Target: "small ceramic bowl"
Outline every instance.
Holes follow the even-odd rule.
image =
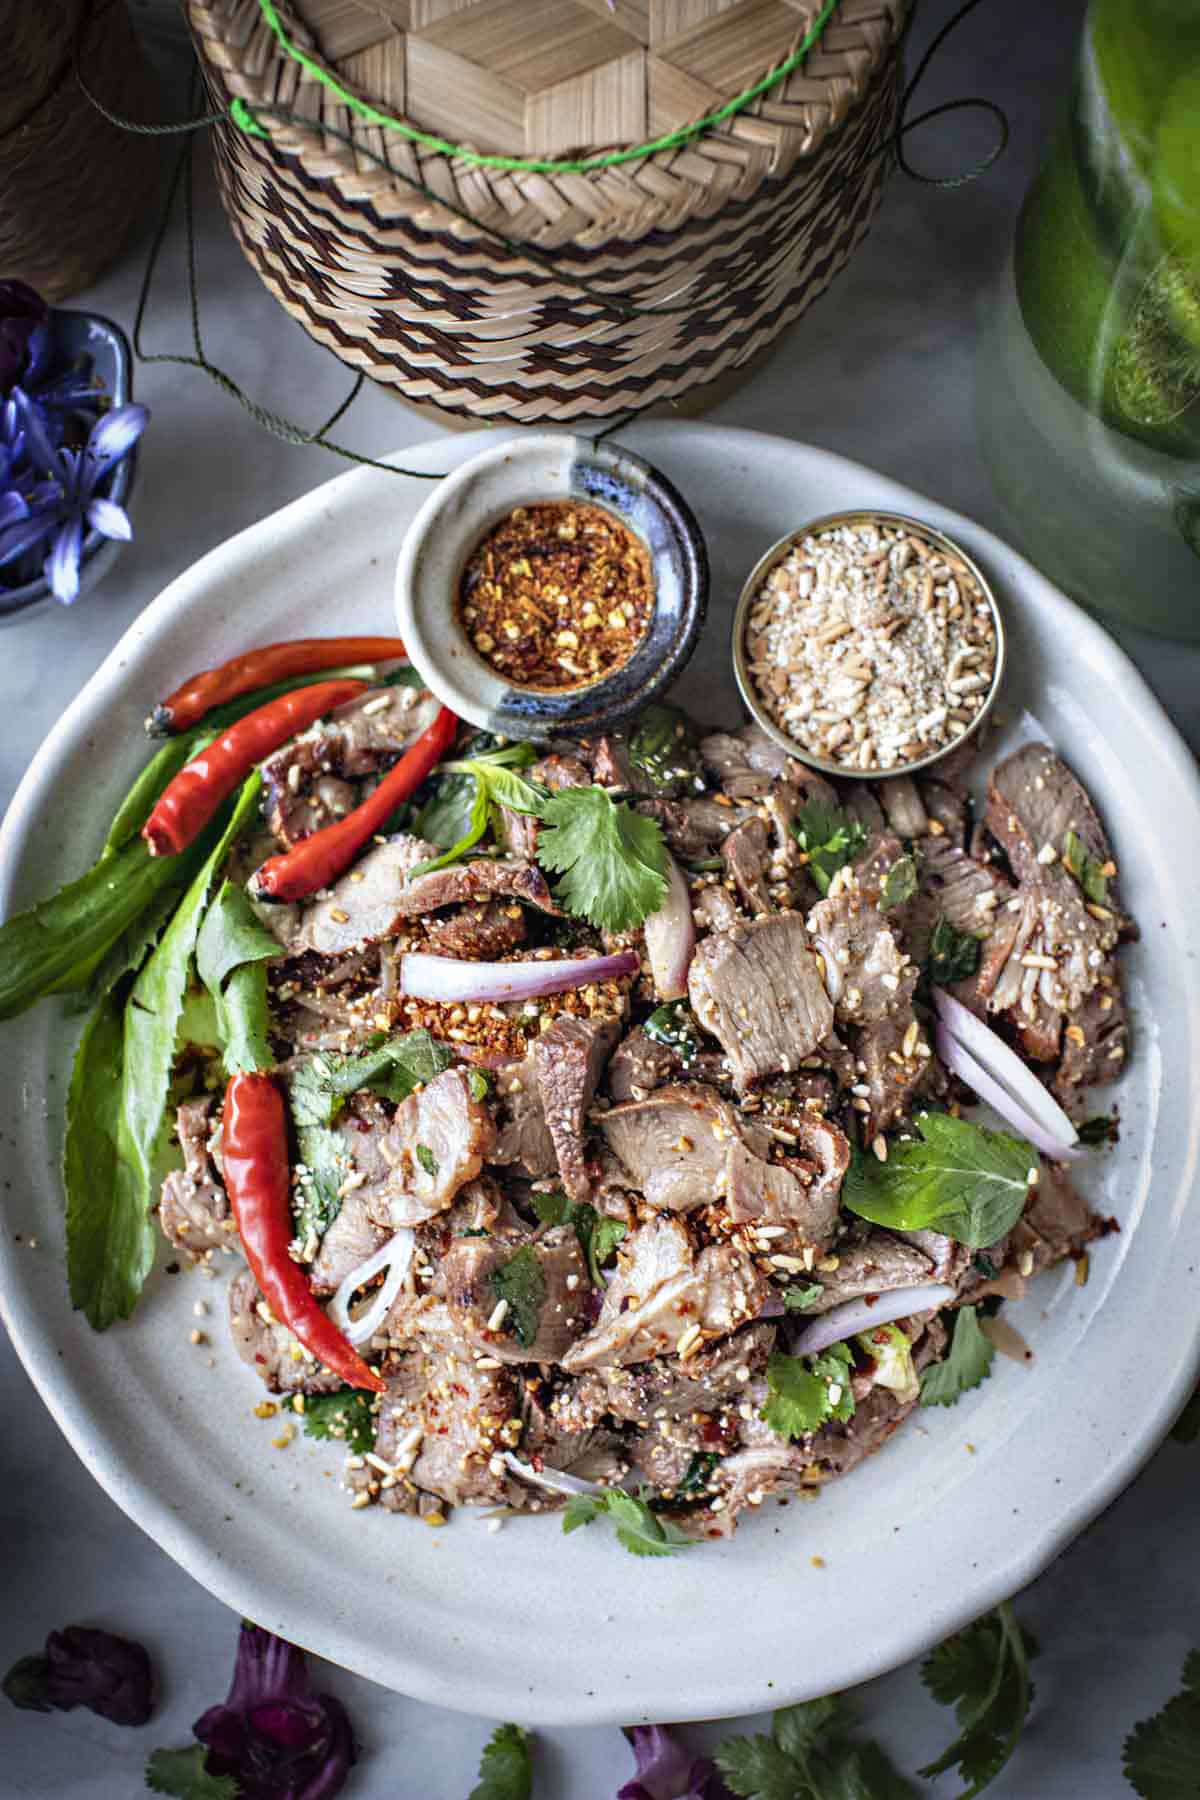
[[[53,309],[50,316],[57,366],[66,367],[86,357],[105,394],[116,408],[132,400],[132,357],[127,337],[116,324],[98,315],[78,311]],[[90,529],[84,537],[81,553],[80,598],[101,579],[125,545]],[[19,586],[10,587],[0,583],[0,625],[26,617],[30,610],[44,603],[53,604],[48,582],[41,575]],[[136,467],[137,446],[118,463],[103,493],[128,511]]]
[[[709,575],[705,543],[693,513],[671,483],[642,459],[619,446],[572,434],[530,434],[483,451],[440,482],[415,517],[399,555],[394,592],[399,629],[411,659],[435,694],[459,716],[480,727],[511,738],[540,739],[593,734],[641,710],[679,676],[695,648],[706,611]],[[637,536],[649,551],[656,598],[647,633],[627,662],[606,676],[572,689],[547,692],[512,685],[480,658],[458,621],[455,604],[465,564],[480,542],[514,507],[544,501],[569,499],[605,508]]]
[[[843,779],[879,780],[912,773],[938,762],[976,733],[993,706],[1003,681],[1006,651],[1004,620],[992,587],[973,559],[958,543],[919,519],[883,511],[859,510],[823,516],[791,532],[765,552],[747,578],[735,610],[732,631],[732,658],[737,683],[746,707],[763,730],[792,756],[817,771]],[[945,744],[912,761],[883,768],[860,769],[820,756],[788,734],[766,708],[750,670],[746,642],[748,619],[756,599],[771,572],[802,539],[840,527],[873,524],[899,528],[930,543],[961,562],[975,579],[989,608],[995,632],[995,662],[991,682],[971,722]]]

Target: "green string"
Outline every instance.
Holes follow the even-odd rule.
[[[430,151],[449,156],[473,166],[511,172],[577,174],[617,166],[684,145],[737,114],[800,67],[820,37],[839,0],[826,0],[795,51],[777,68],[706,116],[651,141],[579,159],[538,159],[477,152],[424,131],[369,104],[340,83],[334,74],[293,43],[282,26],[273,0],[258,0],[261,14],[285,54],[336,97],[340,103],[369,123],[396,131]],[[230,108],[230,116],[244,129],[253,115],[239,98]],[[267,135],[259,128],[254,135]]]

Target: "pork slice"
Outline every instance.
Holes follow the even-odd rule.
[[[558,1363],[587,1326],[586,1304],[590,1289],[587,1268],[573,1227],[556,1226],[535,1239],[527,1233],[522,1239],[459,1238],[452,1243],[440,1262],[434,1291],[447,1302],[455,1335],[471,1348],[507,1363]],[[543,1290],[535,1336],[525,1345],[516,1334],[516,1320],[511,1310],[496,1328],[489,1325],[502,1298],[495,1276],[515,1254],[528,1248],[537,1262]]]
[[[1040,860],[1048,847],[1057,859],[1063,857],[1067,832],[1074,832],[1087,855],[1102,866],[1113,860],[1106,832],[1086,790],[1063,760],[1045,744],[1026,744],[993,768],[989,780],[986,819],[989,830],[1003,848],[1020,881],[1037,879],[1046,865]],[[1120,908],[1114,875],[1108,882],[1108,905],[1119,915]]]
[[[495,1128],[487,1106],[473,1097],[465,1072],[456,1068],[444,1072],[398,1105],[392,1120],[365,1133],[357,1126],[343,1135],[356,1173],[367,1173],[367,1181],[358,1188],[371,1221],[391,1231],[421,1223],[448,1209],[461,1187],[478,1175],[495,1142]]]
[[[496,1096],[500,1104],[498,1132],[487,1161],[498,1166],[517,1166],[531,1179],[541,1179],[556,1173],[557,1159],[555,1144],[548,1127],[539,1085],[538,1070],[534,1055],[532,1051],[524,1058],[504,1065],[495,1073]]]
[[[288,847],[352,809],[357,802],[352,780],[385,770],[433,721],[440,704],[428,690],[398,686],[371,689],[341,706],[279,749],[262,764],[265,816],[275,837]]]
[[[822,1296],[806,1309],[809,1314],[823,1313],[848,1300],[928,1283],[934,1279],[934,1261],[915,1245],[887,1232],[873,1231],[862,1237],[848,1240],[837,1252],[837,1268],[831,1271],[816,1271],[812,1277],[823,1289]]]
[[[598,1415],[606,1413],[619,1420],[644,1427],[656,1416],[683,1416],[698,1411],[711,1411],[729,1401],[741,1399],[747,1383],[764,1369],[776,1339],[775,1325],[763,1323],[748,1325],[727,1338],[719,1339],[687,1359],[667,1355],[630,1365],[598,1368],[582,1377],[584,1399],[592,1405]]]
[[[966,841],[970,810],[965,791],[938,773],[921,775],[917,779],[917,788],[933,835],[945,837],[953,847],[962,848]]]
[[[868,1109],[863,1115],[864,1140],[870,1141],[907,1115],[914,1097],[932,1076],[935,1066],[933,1056],[918,1053],[929,1046],[920,1030],[911,1054],[906,1052],[909,1028],[915,1017],[910,1006],[905,1013],[872,1021],[859,1031],[855,1046],[857,1066],[855,1085],[867,1088]]]
[[[800,916],[784,912],[704,939],[697,947],[689,972],[689,996],[698,1019],[721,1043],[739,1091],[744,1091],[765,1076],[792,1071],[831,1037],[835,1015]]]
[[[571,1200],[584,1204],[591,1199],[591,1184],[585,1154],[586,1118],[607,1060],[621,1032],[618,1019],[584,1018],[564,1014],[558,1016],[534,1042],[533,1055],[539,1094],[564,1189]]]
[[[992,864],[975,860],[945,834],[924,837],[915,847],[918,891],[905,907],[903,916],[905,941],[914,964],[927,961],[934,929],[942,916],[956,931],[977,937],[986,945],[996,930],[1005,927],[1004,910],[1014,890],[1004,875]],[[968,978],[966,985],[973,985],[975,978]],[[981,950],[981,963],[987,953]],[[957,984],[952,991],[959,995]]]
[[[787,753],[754,722],[736,733],[714,732],[701,739],[699,746],[702,761],[726,794],[736,801],[756,800],[767,792],[774,777],[784,773],[791,761]]]
[[[643,1193],[648,1204],[657,1209],[682,1212],[711,1203],[725,1192],[729,1144],[740,1141],[742,1127],[734,1108],[712,1089],[698,1085],[671,1084],[656,1090],[644,1100],[627,1102],[603,1113],[598,1120],[599,1132],[628,1175],[629,1185]]]
[[[608,1062],[606,1073],[606,1086],[609,1094],[617,1103],[643,1099],[655,1089],[674,1079],[682,1067],[678,1052],[671,1046],[650,1037],[641,1025],[633,1028],[617,1046]]]
[[[732,929],[741,921],[738,908],[730,892],[723,884],[713,883],[702,886],[693,897],[693,916],[697,924],[704,932],[724,932]]]
[[[574,1345],[563,1359],[563,1367],[572,1372],[605,1365],[632,1363],[675,1351],[681,1338],[696,1325],[707,1337],[724,1336],[755,1317],[766,1299],[769,1285],[748,1256],[729,1246],[709,1247],[696,1254],[686,1229],[678,1219],[661,1216],[626,1238],[618,1254],[618,1272],[610,1281],[596,1328]]]
[[[646,1480],[657,1491],[669,1497],[683,1484],[700,1456],[722,1454],[733,1447],[737,1436],[737,1420],[726,1414],[698,1411],[687,1417],[655,1417],[635,1438],[632,1446],[634,1461]]]
[[[1097,919],[1088,910],[1081,890],[1063,867],[1042,868],[1037,878],[1023,882],[1008,907],[1018,920],[1006,960],[997,972],[988,1000],[989,1011],[1010,1012],[1021,1030],[1037,1025],[1041,1007],[1052,1014],[1072,1015],[1096,988],[1103,974],[1112,968],[1110,957],[1119,937],[1115,916]],[[1057,1053],[1057,1029],[1052,1053]],[[1041,966],[1048,959],[1052,966]]]
[[[906,1026],[913,1016],[911,1004],[919,973],[889,922],[890,915],[883,914],[855,884],[821,900],[808,914],[808,928],[814,939],[820,939],[822,955],[831,956],[840,972],[840,991],[833,1007],[838,1024],[863,1025],[884,1019],[902,1018]]]
[[[406,920],[421,917],[446,906],[476,903],[495,895],[529,903],[551,913],[557,911],[542,873],[534,864],[510,860],[479,859],[411,878],[412,867],[439,854],[437,847],[403,833],[374,848],[325,897],[302,907],[292,950],[314,950],[324,956],[340,955],[396,935]]]
[[[766,826],[756,815],[737,826],[724,840],[721,847],[721,856],[742,902],[752,914],[767,914],[775,910],[768,887],[768,842]]]
[[[224,1248],[240,1253],[241,1247],[231,1214],[228,1198],[209,1150],[215,1100],[210,1096],[182,1103],[176,1113],[175,1131],[184,1157],[184,1169],[170,1172],[163,1181],[158,1213],[161,1229],[170,1243],[197,1257],[212,1249]]]
[[[823,1166],[811,1165],[796,1157],[786,1164],[768,1162],[751,1154],[740,1142],[729,1146],[725,1179],[725,1206],[731,1221],[784,1228],[785,1236],[772,1240],[771,1251],[795,1255],[810,1247],[823,1252],[832,1241],[838,1215],[838,1195],[851,1152],[848,1142],[835,1127],[821,1123],[820,1128],[830,1140]],[[840,1149],[834,1149],[834,1140],[840,1140]]]
[[[247,1269],[239,1272],[230,1284],[228,1296],[232,1337],[237,1353],[260,1377],[271,1392],[316,1394],[334,1391],[342,1385],[340,1377],[325,1369],[299,1343],[288,1329],[271,1317],[251,1272]]]
[[[308,1270],[311,1285],[317,1294],[331,1294],[386,1241],[389,1232],[371,1218],[362,1189],[344,1195],[337,1214],[323,1236],[316,1256]]]
[[[902,839],[915,839],[927,835],[929,820],[919,787],[913,777],[897,776],[879,782],[878,794],[888,829]]]
[[[1035,1272],[1052,1265],[1071,1255],[1078,1255],[1087,1244],[1108,1229],[1106,1222],[1094,1212],[1072,1182],[1064,1166],[1041,1156],[1039,1179],[1032,1189],[1021,1219],[1015,1229],[1019,1248],[1033,1249]]]
[[[770,873],[773,883],[785,885],[790,905],[805,908],[819,897],[819,890],[809,871],[795,834],[795,826],[800,809],[807,803],[815,803],[827,810],[837,806],[837,797],[832,786],[819,775],[790,760],[787,768],[773,779],[760,804],[767,816],[772,836]]]
[[[528,936],[525,916],[520,906],[514,902],[488,901],[464,907],[432,922],[426,935],[429,952],[469,960],[495,960],[503,957],[523,944]]]
[[[1115,960],[1110,955],[1101,968],[1097,985],[1072,1015],[1062,1034],[1060,1062],[1054,1078],[1054,1087],[1061,1098],[1067,1098],[1076,1088],[1104,1084],[1114,1079],[1123,1071],[1128,1051],[1128,1021]]]
[[[710,796],[695,796],[677,800],[655,797],[638,799],[634,804],[637,813],[653,819],[660,825],[669,848],[684,861],[704,860],[718,853],[724,838],[744,820],[755,815],[751,806],[723,805]]]
[[[500,1433],[519,1409],[518,1389],[507,1367],[484,1366],[464,1345],[440,1336],[415,1338],[403,1354],[390,1358],[384,1372],[388,1387],[380,1402],[375,1454],[386,1463],[408,1465],[414,1434],[420,1432],[419,1447],[408,1471],[408,1483],[447,1504],[480,1503],[520,1507],[529,1503],[530,1491],[511,1479],[498,1457],[509,1444]],[[402,1481],[381,1494],[381,1501],[392,1510],[413,1510],[412,1488]]]

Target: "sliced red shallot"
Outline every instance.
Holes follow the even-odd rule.
[[[1024,1113],[1034,1119],[1047,1137],[1060,1146],[1070,1146],[1077,1141],[1077,1130],[1069,1117],[1030,1068],[1002,1038],[960,1002],[943,989],[933,988],[935,1007],[950,1034],[964,1045],[977,1064],[1012,1094]]]
[[[938,1055],[949,1071],[967,1084],[978,1096],[1036,1148],[1054,1160],[1072,1160],[1079,1154],[1078,1148],[1051,1135],[971,1053],[962,1042],[952,1036],[944,1023],[939,1021],[935,1035],[935,1045]]]
[[[631,950],[610,955],[569,959],[511,962],[474,962],[424,953],[407,953],[400,958],[400,993],[432,1002],[489,1003],[531,999],[577,987],[635,975],[639,968],[639,956]]]
[[[832,946],[827,939],[817,936],[812,939],[813,947],[820,955],[824,969],[823,980],[830,1001],[836,1005],[841,997],[843,989],[843,971]]]
[[[660,1000],[674,1000],[686,997],[688,990],[687,979],[696,939],[690,895],[686,881],[674,859],[667,856],[667,894],[660,908],[644,920],[645,943],[656,995]]]
[[[877,1295],[860,1297],[846,1302],[819,1316],[791,1339],[791,1349],[794,1354],[814,1355],[854,1335],[908,1316],[941,1308],[955,1298],[955,1288],[945,1284],[931,1283],[882,1292]]]
[[[368,1343],[378,1331],[391,1309],[408,1272],[415,1245],[415,1235],[411,1229],[401,1228],[341,1283],[327,1309],[328,1314],[356,1348]],[[372,1294],[365,1310],[352,1317],[350,1308],[355,1292],[386,1268],[387,1273],[383,1284]]]
[[[549,1468],[537,1470],[529,1463],[522,1460],[511,1451],[503,1452],[503,1461],[514,1474],[533,1485],[540,1486],[551,1492],[565,1496],[590,1495],[604,1491],[602,1484],[561,1471]]]

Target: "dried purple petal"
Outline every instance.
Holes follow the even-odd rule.
[[[714,1765],[708,1758],[695,1758],[674,1740],[668,1730],[660,1725],[633,1727],[629,1733],[636,1760],[635,1776],[618,1791],[616,1800],[734,1800]]]
[[[329,1800],[340,1791],[356,1756],[351,1724],[342,1704],[334,1696],[313,1694],[304,1652],[249,1622],[243,1622],[233,1680],[226,1703],[210,1708],[192,1728],[208,1751],[207,1766],[214,1775],[232,1775],[239,1784],[239,1800]]]
[[[43,1655],[21,1658],[4,1678],[3,1690],[16,1706],[37,1710],[69,1710],[82,1705],[117,1724],[134,1726],[146,1723],[152,1708],[152,1666],[142,1645],[100,1629],[72,1625],[48,1636]]]

